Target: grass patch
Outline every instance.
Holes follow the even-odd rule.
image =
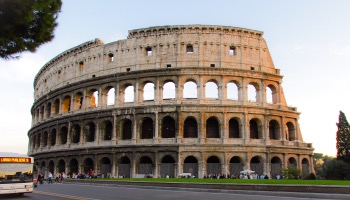
[[[298,180],[278,179],[280,180],[274,179],[265,179],[261,180],[257,179],[208,179],[186,178],[168,178],[170,179],[162,178],[124,178],[120,179],[106,178],[100,179],[82,179],[80,180],[113,181],[119,181],[142,182],[167,182],[190,183],[201,183],[230,184],[278,184],[301,185],[329,185],[346,186],[350,186],[350,180],[343,180],[345,181],[339,180]]]

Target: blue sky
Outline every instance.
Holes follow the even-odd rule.
[[[284,77],[282,84],[288,105],[296,106],[301,113],[299,121],[304,141],[313,143],[316,152],[336,156],[336,134],[339,109],[350,117],[350,94],[349,89],[350,77],[350,1],[332,0],[299,0],[287,1],[277,0],[253,1],[215,0],[188,1],[180,0],[174,1],[154,0],[140,1],[78,0],[63,0],[63,7],[58,19],[59,24],[55,31],[55,38],[50,42],[40,47],[36,53],[24,53],[20,60],[5,61],[0,59],[0,89],[2,93],[0,100],[0,128],[2,137],[7,139],[0,139],[0,151],[26,153],[28,143],[27,132],[31,126],[31,117],[30,110],[33,103],[33,81],[36,74],[41,67],[53,57],[70,48],[92,39],[99,38],[107,43],[126,38],[129,30],[162,25],[180,25],[193,24],[226,25],[263,31],[276,68],[281,69],[281,73]]]

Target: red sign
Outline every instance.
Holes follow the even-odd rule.
[[[31,158],[15,157],[0,157],[0,163],[31,163]]]

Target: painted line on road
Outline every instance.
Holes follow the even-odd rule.
[[[96,200],[98,199],[94,199],[88,198],[80,197],[68,195],[59,194],[46,192],[38,191],[33,191],[33,193],[44,195],[51,196],[59,197],[68,199],[77,200]]]

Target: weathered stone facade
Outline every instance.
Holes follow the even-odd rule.
[[[85,172],[92,168],[96,173],[115,176],[135,177],[139,174],[152,174],[156,177],[175,176],[182,173],[192,173],[199,177],[211,174],[237,174],[240,170],[249,169],[274,177],[281,173],[281,169],[291,165],[300,168],[305,176],[313,171],[313,149],[311,143],[304,143],[298,122],[299,114],[295,107],[287,106],[282,87],[282,77],[279,70],[275,68],[262,32],[241,28],[225,26],[196,25],[162,26],[129,31],[128,38],[107,44],[98,39],[81,44],[60,54],[47,63],[38,73],[34,82],[34,104],[32,108],[32,127],[29,131],[29,155],[35,157],[39,170],[57,172]]]

